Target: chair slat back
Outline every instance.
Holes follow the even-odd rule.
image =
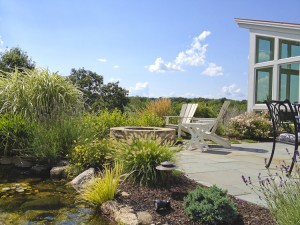
[[[184,123],[190,123],[192,118],[193,117],[196,110],[198,106],[198,104],[183,104],[181,109],[180,116],[182,118],[181,122]]]
[[[219,112],[218,116],[214,125],[211,130],[211,133],[215,133],[218,124],[224,116],[227,111],[230,104],[230,101],[227,100],[226,102],[225,100]]]

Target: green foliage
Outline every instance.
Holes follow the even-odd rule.
[[[111,110],[118,109],[122,111],[126,105],[129,101],[128,96],[127,98],[128,92],[125,88],[119,87],[119,82],[112,82],[105,85],[103,83],[103,76],[99,75],[96,73],[89,70],[85,70],[84,68],[80,68],[77,70],[73,68],[71,71],[71,75],[68,77],[72,83],[77,85],[84,94],[85,104],[85,108],[90,111],[96,111],[106,109]]]
[[[35,63],[28,57],[27,53],[21,50],[20,48],[16,47],[15,48],[7,49],[2,53],[0,53],[0,73],[3,72],[12,72],[16,70],[18,70],[21,72],[25,70],[23,69],[29,69],[31,70],[35,68]]]
[[[194,115],[195,117],[202,118],[216,118],[218,113],[215,109],[215,112],[212,108],[204,106],[198,106],[198,107]]]
[[[81,119],[82,121],[82,128],[81,139],[92,138],[103,138],[108,137],[110,130],[111,127],[115,127],[124,126],[128,124],[128,119],[127,115],[116,109],[111,112],[109,112],[107,109],[100,111],[99,110],[98,114],[92,113],[84,113]]]
[[[122,112],[124,111],[124,107],[128,104],[129,100],[127,96],[129,92],[125,89],[119,86],[119,82],[111,82],[107,84],[102,86],[101,91],[101,95],[99,99],[100,100],[97,100],[93,106],[93,109],[97,110],[97,108],[100,109],[107,109],[111,111],[115,109],[121,110]]]
[[[114,198],[116,194],[123,170],[123,165],[118,163],[116,163],[114,167],[115,168],[108,168],[106,165],[103,172],[99,174],[99,176],[91,180],[83,190],[80,194],[80,199],[89,204],[95,207],[99,207],[100,206],[107,201],[114,199]]]
[[[135,126],[156,127],[162,127],[164,124],[164,120],[156,114],[152,112],[150,112],[146,110],[138,113],[134,116],[134,115],[129,119],[129,123],[131,126]]]
[[[83,105],[82,100],[82,93],[71,83],[57,73],[51,74],[47,69],[37,69],[33,70],[25,70],[23,74],[21,74],[17,71],[10,73],[5,77],[0,77],[0,94],[1,112],[16,113],[30,118],[34,120],[46,120],[59,118],[62,114],[67,113],[71,115],[80,110]]]
[[[170,150],[171,144],[166,142],[161,144],[161,138],[155,138],[152,136],[144,136],[140,135],[138,136],[131,136],[126,139],[118,141],[113,141],[113,146],[116,152],[116,158],[124,164],[124,168],[125,172],[129,173],[128,179],[133,182],[138,183],[141,185],[151,186],[156,184],[161,181],[161,177],[159,172],[156,168],[161,162],[166,161],[173,161],[176,151],[174,150]]]
[[[110,141],[109,139],[97,139],[91,140],[87,139],[83,141],[83,142],[76,145],[73,150],[70,154],[71,163],[79,168],[87,168],[91,167],[102,168],[104,164],[109,162],[112,161],[112,150],[111,146]]]
[[[192,219],[208,225],[228,224],[228,225],[232,224],[237,217],[238,213],[235,205],[233,201],[227,196],[227,192],[220,189],[214,185],[214,186],[208,188],[198,187],[193,191],[188,194],[184,199],[184,210],[187,215]]]
[[[252,113],[248,112],[245,113],[230,119],[230,132],[229,130],[230,135],[240,138],[259,140],[264,138],[268,138],[272,126],[268,116],[266,113],[258,114],[260,113],[251,112]]]
[[[80,124],[76,118],[70,117],[68,118],[64,117],[59,120],[42,122],[38,122],[34,130],[34,139],[32,145],[32,150],[31,154],[37,158],[40,161],[51,163],[55,163],[59,158],[64,157],[73,149],[74,141],[78,139],[80,135]]]
[[[0,155],[12,155],[20,153],[20,151],[26,150],[29,146],[32,139],[33,139],[33,135],[32,130],[34,126],[31,122],[24,118],[20,115],[6,114],[0,114]],[[19,150],[17,151],[12,151],[14,150]]]

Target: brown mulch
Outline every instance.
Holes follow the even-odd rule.
[[[202,186],[192,180],[182,175],[169,185],[168,188],[154,188],[142,187],[134,184],[122,183],[119,188],[119,193],[125,192],[130,195],[126,196],[121,194],[117,197],[117,201],[122,204],[130,205],[135,211],[147,211],[153,216],[153,223],[158,224],[181,225],[204,225],[198,222],[192,221],[189,217],[185,215],[183,208],[183,199],[187,194],[190,191],[194,190],[197,186]],[[273,225],[277,224],[273,220],[269,210],[265,208],[236,198],[231,196],[231,197],[236,204],[240,215],[233,225]],[[154,207],[154,200],[170,200],[171,204],[171,209],[163,209],[156,211]]]

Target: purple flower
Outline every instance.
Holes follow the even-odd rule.
[[[243,176],[242,175],[242,179],[245,184],[248,185],[248,183],[247,179]]]

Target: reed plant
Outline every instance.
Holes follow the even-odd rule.
[[[79,198],[80,200],[85,202],[90,205],[97,207],[101,205],[107,201],[114,199],[115,196],[122,176],[123,170],[123,165],[120,163],[115,163],[114,167],[112,168],[105,166],[103,172],[99,173],[97,177],[93,179],[85,186],[80,194]]]
[[[20,114],[34,120],[46,120],[58,118],[64,113],[72,114],[81,110],[83,106],[83,99],[82,92],[77,89],[72,83],[57,73],[51,73],[46,69],[36,69],[32,70],[24,70],[23,74],[16,70],[12,73],[8,73],[0,77],[0,104],[1,102],[0,111],[1,113],[5,112],[9,113]]]
[[[153,113],[159,116],[160,117],[166,116],[170,115],[170,114],[172,110],[171,104],[171,100],[167,98],[160,98],[158,99],[153,101],[149,101],[146,105],[145,109],[143,110],[145,111]]]
[[[171,150],[172,143],[166,142],[162,142],[160,138],[149,135],[140,135],[136,136],[131,134],[127,139],[123,139],[118,141],[113,141],[113,146],[115,150],[116,154],[116,158],[121,161],[124,165],[124,171],[129,174],[127,179],[131,182],[137,183],[141,185],[148,186],[154,186],[161,183],[161,174],[156,168],[161,162],[166,161],[174,161],[175,157],[176,149]]]

